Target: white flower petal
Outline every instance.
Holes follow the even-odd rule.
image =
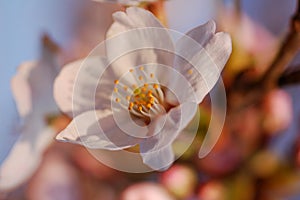
[[[158,0],[94,0],[92,1],[102,2],[117,3],[118,3],[129,6],[136,6],[143,2],[154,2]]]
[[[5,160],[1,163],[0,170],[0,191],[8,191],[13,189],[19,186],[28,180],[34,173],[38,167],[41,161],[43,152],[47,148],[49,144],[53,139],[55,132],[52,128],[45,128],[41,131],[35,130],[39,127],[30,127],[21,132],[20,136],[9,153]]]
[[[37,62],[28,62],[21,64],[16,75],[13,78],[11,83],[12,91],[20,114],[23,118],[28,115],[32,112],[35,112],[35,114],[43,116],[54,113],[58,113],[59,111],[52,96],[53,90],[53,84],[54,80],[58,73],[58,64],[56,60],[56,55],[50,52],[45,52],[41,60]]]
[[[215,33],[216,29],[216,25],[214,21],[213,20],[209,20],[208,22],[193,29],[189,31],[186,35],[196,41],[202,46],[205,46],[210,39],[212,38]],[[184,43],[180,43],[182,42],[180,41],[175,45],[185,45]],[[179,48],[185,48],[183,47],[176,47]]]
[[[106,46],[108,61],[118,68],[120,71],[119,75],[126,73],[131,68],[149,63],[157,63],[164,64],[169,66],[173,65],[174,60],[173,55],[166,53],[165,51],[173,52],[174,46],[169,33],[152,13],[143,9],[135,7],[130,7],[124,12],[116,12],[113,16],[115,21],[110,28],[107,34]]]
[[[21,117],[24,117],[29,114],[32,110],[32,101],[31,97],[32,97],[30,85],[28,82],[30,71],[36,66],[37,62],[27,62],[25,63],[24,63],[19,66],[17,74],[12,78],[11,83],[12,92],[17,106],[18,111]]]
[[[231,53],[232,49],[231,39],[229,35],[221,32],[216,34],[212,34],[215,30],[215,25],[212,20],[204,25],[200,26],[188,33],[188,35],[181,38],[176,45],[176,53],[184,58],[176,57],[175,62],[175,69],[182,73],[191,84],[197,96],[197,100],[199,104],[206,95],[213,87],[216,83],[220,76],[221,72],[229,57]],[[173,81],[173,87],[180,87],[181,83]],[[200,35],[202,32],[202,36]]]
[[[54,96],[57,103],[62,111],[66,113],[71,117],[76,116],[86,111],[95,109],[104,109],[110,107],[111,104],[110,99],[111,93],[113,90],[115,77],[114,73],[110,67],[106,70],[106,59],[99,57],[88,57],[87,59],[75,61],[65,66],[55,81],[54,88]]]
[[[69,142],[82,145],[92,149],[97,149],[118,150],[128,148],[133,146],[137,144],[139,140],[124,133],[117,125],[112,114],[112,110],[106,109],[108,110],[101,110],[91,111],[85,112],[78,116],[74,118],[72,122],[68,126],[68,127],[55,138],[60,141]],[[129,122],[129,119],[123,121],[125,123]]]
[[[164,169],[174,162],[174,155],[171,154],[171,145],[180,133],[188,124],[192,120],[195,115],[197,111],[198,106],[196,103],[188,102],[183,104],[182,104],[177,107],[170,110],[166,115],[166,120],[161,131],[150,138],[144,139],[140,145],[140,149],[141,153],[144,163],[152,168],[157,170]],[[155,122],[151,125],[150,130],[157,130],[157,126],[161,126],[160,120],[162,120],[163,116],[157,118]]]
[[[167,145],[155,151],[151,151],[144,154],[144,153],[141,154],[143,159],[143,162],[153,169],[156,170],[165,170],[169,168],[175,160],[175,156],[171,145]]]

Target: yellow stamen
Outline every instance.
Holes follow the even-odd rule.
[[[138,69],[143,70],[144,70],[144,67],[142,66]]]
[[[148,103],[146,107],[149,109],[153,106],[152,105],[151,103]]]
[[[131,69],[128,71],[132,72],[135,70]]]
[[[139,76],[139,80],[143,80],[143,77],[141,76]]]
[[[188,74],[191,75],[193,74],[193,70],[191,68],[189,71],[188,69]]]
[[[154,74],[152,72],[150,75],[151,78],[154,78]]]
[[[129,101],[131,97],[130,96],[126,96],[126,100],[128,100]]]
[[[147,88],[143,87],[142,86],[142,90],[141,88],[142,92],[146,92],[147,90]]]
[[[154,89],[158,89],[159,85],[158,87],[158,84],[154,84],[153,87]]]
[[[119,80],[115,80],[114,82],[115,84],[119,84]]]
[[[129,103],[129,108],[132,108],[134,105],[134,103],[132,102]]]
[[[114,92],[117,93],[118,92],[118,88],[114,88]]]
[[[139,106],[138,109],[140,111],[142,111],[142,106]]]
[[[120,99],[118,98],[114,99],[117,101],[115,102],[120,102]]]
[[[129,87],[125,86],[122,88],[126,91],[129,89],[127,88]]]
[[[152,105],[153,104],[155,100],[154,97],[151,97],[149,101]]]

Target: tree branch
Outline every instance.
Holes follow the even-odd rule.
[[[295,69],[289,72],[284,73],[280,78],[278,83],[280,87],[281,86],[287,86],[291,85],[300,84],[300,66],[296,66],[298,67],[292,67],[295,68]]]
[[[283,72],[290,62],[291,62],[298,52],[300,48],[300,0],[299,0],[297,9],[296,13],[292,19],[291,22],[291,27],[290,32],[287,37],[285,41],[283,43],[277,56],[273,62],[260,81],[259,85],[264,86],[264,88],[268,90],[269,89],[274,87],[277,86],[278,80],[281,76]]]
[[[298,6],[295,14],[291,20],[291,26],[290,31],[283,43],[276,57],[264,75],[258,80],[253,82],[248,78],[243,77],[239,80],[236,81],[242,83],[233,85],[243,85],[241,86],[236,86],[230,91],[229,96],[229,109],[233,111],[233,112],[237,112],[249,106],[260,102],[263,96],[270,90],[277,87],[279,80],[283,73],[285,69],[294,58],[298,52],[300,48],[300,0],[298,0]],[[287,77],[290,79],[292,77]]]
[[[143,7],[153,13],[160,21],[163,25],[167,26],[168,25],[167,20],[166,12],[165,11],[164,0],[158,0],[157,2],[151,3],[146,4],[146,7]]]

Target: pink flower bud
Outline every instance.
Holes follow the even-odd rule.
[[[126,189],[125,190],[122,194],[121,196],[121,200],[174,200],[174,199],[163,187],[158,184],[147,182],[143,182],[145,183],[139,183],[131,186]]]
[[[263,126],[265,130],[268,134],[273,134],[282,131],[288,127],[291,122],[292,118],[292,101],[290,97],[285,91],[281,90],[274,90],[270,92],[265,96],[265,97],[263,105],[264,117]]]
[[[199,199],[208,200],[225,200],[226,198],[226,189],[222,184],[221,182],[215,181],[210,181],[201,187],[198,194]]]
[[[160,180],[163,185],[173,194],[180,199],[186,198],[192,195],[197,184],[197,175],[195,171],[189,167],[188,166],[176,164],[162,174]]]

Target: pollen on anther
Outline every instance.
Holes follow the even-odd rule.
[[[132,108],[134,105],[134,103],[132,102],[129,103],[129,108]]]
[[[132,86],[134,89],[138,87],[136,86],[138,85],[134,84]]]
[[[141,91],[142,89],[142,92],[146,92],[147,90],[147,88],[146,87],[142,87]]]
[[[139,80],[143,80],[143,77],[141,76],[139,76]]]
[[[114,92],[117,93],[118,92],[118,88],[114,88]]]
[[[144,67],[142,66],[138,69],[143,70],[144,70]]]
[[[150,75],[150,78],[154,78],[154,74],[152,72]]]
[[[149,109],[153,106],[152,105],[151,103],[148,103],[146,107]]]
[[[119,80],[116,80],[115,79],[114,84],[118,85],[116,84],[119,84]]]
[[[135,70],[131,69],[128,71],[132,72]]]
[[[129,87],[125,86],[122,88],[126,91],[129,89],[127,88]]]
[[[154,84],[153,87],[154,89],[158,89],[159,85],[158,87],[158,84]]]
[[[189,76],[190,75],[193,74],[193,70],[191,69],[189,70],[188,71]]]
[[[149,101],[152,105],[153,104],[155,100],[152,96]]]
[[[116,102],[120,102],[120,98],[116,98],[115,100]]]
[[[138,109],[140,111],[142,111],[142,106],[139,106]]]
[[[126,100],[128,100],[129,101],[131,97],[130,96],[126,96]]]

